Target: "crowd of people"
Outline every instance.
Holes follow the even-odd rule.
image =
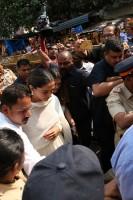
[[[133,58],[131,45],[126,41],[121,41],[121,36],[114,25],[110,24],[103,28],[103,44],[97,47],[90,49],[86,49],[80,48],[86,39],[82,39],[78,38],[74,41],[62,44],[60,43],[50,44],[44,43],[46,48],[42,48],[37,43],[34,50],[38,52],[42,62],[33,68],[27,59],[19,59],[16,66],[16,76],[10,69],[6,69],[0,65],[0,136],[0,199],[22,200],[40,200],[44,199],[49,200],[61,199],[65,200],[72,199],[80,199],[85,200],[90,199],[103,200],[131,200],[133,195],[132,176],[133,167],[132,158],[133,147],[132,143],[133,119]],[[109,178],[108,183],[105,177]],[[108,176],[111,171],[111,177]],[[129,29],[133,29],[133,25]]]

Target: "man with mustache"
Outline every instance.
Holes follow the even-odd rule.
[[[22,130],[21,125],[27,123],[28,120],[31,115],[30,106],[31,108],[31,93],[27,86],[19,84],[15,84],[15,85],[8,86],[3,92],[1,98],[1,103],[0,108],[1,106],[0,119],[0,128],[8,128],[14,130],[22,139],[24,143],[24,157],[25,155],[24,163],[23,167],[27,175],[29,175],[33,167],[37,162],[43,158],[39,154],[33,147],[25,133]]]

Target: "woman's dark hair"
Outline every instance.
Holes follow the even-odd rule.
[[[60,80],[61,76],[59,70],[57,67],[51,67],[49,70],[52,75],[54,79],[58,79],[59,78]]]
[[[16,104],[17,100],[22,98],[26,96],[30,97],[31,96],[31,92],[29,88],[26,86],[22,84],[15,84],[11,85],[4,89],[4,90],[1,97],[1,107],[2,105],[6,105],[10,107],[11,107]]]
[[[4,128],[5,129],[0,129],[0,178],[4,178],[10,170],[14,167],[17,162],[21,164],[23,155],[24,153],[24,145],[22,140],[20,136],[13,130]]]
[[[35,68],[37,69],[33,70],[29,76],[28,80],[28,84],[30,87],[30,85],[34,88],[42,87],[44,85],[49,83],[49,82],[54,80],[54,78],[50,72],[50,71],[40,68]]]

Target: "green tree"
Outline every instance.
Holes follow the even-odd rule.
[[[0,37],[8,37],[13,33],[21,26],[23,26],[27,28],[30,28],[35,25],[36,20],[37,18],[40,14],[43,7],[44,0],[0,0],[0,24],[1,22],[0,31]]]

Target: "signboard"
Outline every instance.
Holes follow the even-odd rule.
[[[71,29],[71,32],[74,33],[78,34],[79,33],[83,32],[83,29],[81,25],[77,26],[76,27]]]

